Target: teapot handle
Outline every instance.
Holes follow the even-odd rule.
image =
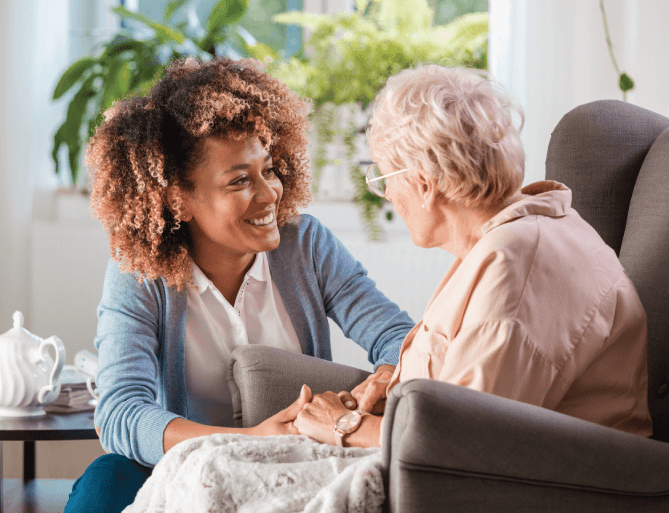
[[[38,397],[39,404],[43,404],[47,394],[56,390],[58,381],[65,361],[65,349],[61,340],[56,336],[51,336],[40,344],[38,351],[42,361],[46,361],[46,357],[48,354],[47,349],[49,345],[53,345],[56,351],[56,360],[50,374],[50,379],[49,384],[44,386],[40,391]]]

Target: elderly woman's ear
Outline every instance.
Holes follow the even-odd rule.
[[[183,200],[181,189],[175,186],[169,186],[167,193],[167,205],[174,217],[180,221],[184,222],[188,222],[192,219],[192,215]]]
[[[437,179],[428,172],[420,169],[414,174],[420,197],[421,196],[423,208],[429,211],[433,208],[440,197],[440,190]]]

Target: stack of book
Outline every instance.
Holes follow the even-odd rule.
[[[45,407],[46,413],[67,413],[94,410],[96,405],[96,401],[89,392],[86,383],[88,376],[71,365],[64,365],[61,374],[61,390],[57,399],[52,403]]]

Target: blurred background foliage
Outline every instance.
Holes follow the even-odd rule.
[[[285,24],[297,24],[310,32],[301,52],[290,58],[274,61],[268,70],[299,94],[311,98],[315,108],[312,116],[315,132],[312,168],[314,179],[314,192],[318,192],[319,180],[326,165],[335,164],[346,168],[354,188],[353,201],[359,206],[363,227],[371,240],[379,240],[384,232],[378,216],[384,200],[369,191],[363,172],[368,162],[356,160],[356,137],[363,137],[370,113],[368,108],[389,77],[402,70],[426,63],[487,69],[488,12],[462,14],[454,11],[453,3],[440,3],[433,8],[427,0],[355,0],[355,12],[328,15],[298,12],[275,15],[274,21]],[[339,139],[344,145],[343,155],[335,158],[329,156],[328,145]],[[461,14],[444,26],[436,23],[436,6],[446,19],[455,13]],[[350,112],[343,128],[338,118],[342,113],[342,106],[349,106]],[[356,105],[366,113],[361,121],[356,121]],[[392,220],[392,212],[388,210],[387,218]],[[468,7],[479,7],[470,1]]]
[[[161,78],[171,60],[193,55],[205,60],[222,55],[234,58],[251,55],[263,55],[274,51],[257,40],[238,23],[249,9],[249,0],[218,0],[212,4],[204,17],[200,18],[195,8],[198,3],[187,0],[177,0],[166,3],[158,21],[141,12],[131,12],[122,5],[112,9],[124,20],[119,32],[94,55],[83,57],[72,64],[59,79],[52,96],[53,101],[66,97],[69,101],[65,120],[55,133],[52,151],[56,175],[60,170],[61,147],[66,146],[71,185],[75,186],[80,183],[80,171],[83,149],[87,140],[91,137],[104,118],[103,114],[116,100],[145,94],[155,82]]]
[[[85,144],[104,118],[103,113],[117,100],[144,94],[161,78],[171,60],[193,55],[207,61],[218,55],[236,59],[251,56],[269,62],[267,70],[301,95],[311,98],[314,104],[312,120],[315,129],[312,165],[315,193],[318,189],[318,180],[325,165],[335,163],[347,169],[355,188],[354,200],[361,208],[363,226],[371,239],[378,239],[383,233],[378,221],[382,200],[368,191],[362,172],[365,163],[356,160],[356,139],[363,136],[367,120],[355,124],[356,115],[347,116],[347,125],[341,129],[338,118],[345,107],[365,111],[390,75],[424,62],[487,68],[488,0],[351,0],[353,12],[334,14],[303,13],[303,0],[138,0],[133,13],[122,5],[113,9],[122,20],[118,33],[91,55],[77,60],[62,75],[53,92],[53,101],[68,101],[65,119],[54,136],[52,154],[57,175],[65,161],[69,170],[67,182],[80,186],[85,182],[80,172]],[[342,141],[345,149],[340,158],[327,159],[327,145],[336,140]]]

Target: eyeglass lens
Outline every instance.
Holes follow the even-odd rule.
[[[377,165],[373,164],[375,165],[370,166],[369,174],[368,175],[370,180],[380,178],[380,179],[369,183],[370,188],[376,193],[384,197],[387,183],[387,180],[381,172]]]

